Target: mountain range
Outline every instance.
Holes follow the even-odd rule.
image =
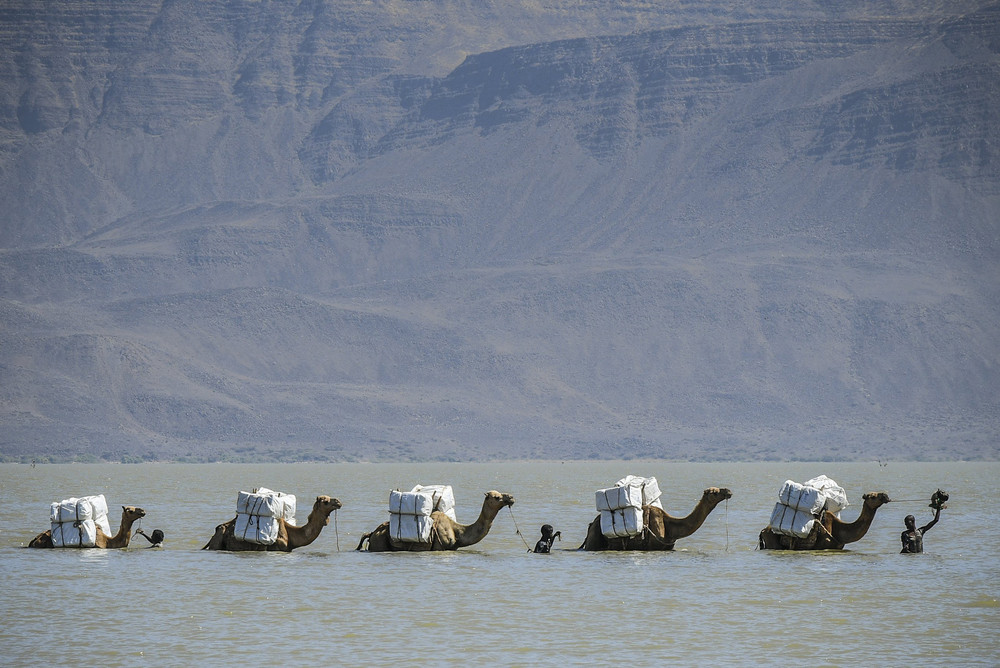
[[[1000,424],[1000,3],[980,1],[707,2],[386,0],[379,2],[167,0],[42,2],[10,0],[0,13],[0,461],[43,461],[383,461],[594,458],[705,460],[997,459]]]

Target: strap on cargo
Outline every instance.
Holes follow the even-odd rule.
[[[73,522],[73,527],[77,529],[79,538],[78,547],[84,547],[84,535],[82,527],[83,521],[78,519]],[[77,507],[77,519],[79,516],[79,510]]]
[[[259,495],[256,490],[260,488],[254,488],[253,494],[257,497],[252,503],[252,505],[248,513],[248,520],[245,526],[241,540],[246,541],[246,536],[252,524],[256,524],[257,528],[255,532],[257,535],[258,541],[260,536],[260,519],[257,512],[264,502],[263,495]]]
[[[662,539],[658,536],[644,527],[643,531],[638,535],[641,537],[647,537],[654,542],[659,544],[666,545],[672,545],[675,543],[670,543],[669,541]]]

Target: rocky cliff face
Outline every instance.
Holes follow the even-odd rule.
[[[1000,200],[1000,3],[679,3],[668,11],[641,3],[425,3],[87,2],[39,5],[25,0],[0,7],[0,385],[0,457],[218,458],[418,458],[632,456],[728,458],[997,457]]]

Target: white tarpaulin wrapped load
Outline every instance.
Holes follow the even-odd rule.
[[[393,540],[407,542],[430,543],[433,525],[432,512],[440,511],[456,522],[454,489],[449,485],[423,485],[417,484],[409,492],[391,491],[389,504],[390,516],[390,535]]]
[[[846,491],[833,480],[824,475],[821,475],[805,482],[804,486],[816,488],[822,492],[826,499],[825,509],[834,514],[838,513],[849,505],[847,498]]]
[[[602,510],[600,514],[601,518],[601,529],[603,534],[609,538],[637,536],[644,528],[642,508],[626,507],[613,510]]]
[[[431,542],[431,532],[433,525],[431,514],[434,509],[434,495],[430,491],[404,492],[394,490],[390,492],[389,507],[390,513],[389,530],[391,539],[400,542],[406,542],[427,543]]]
[[[773,532],[804,538],[808,536],[817,520],[810,512],[803,510],[798,510],[788,505],[779,502],[775,506],[770,519],[769,526]]]
[[[234,534],[238,539],[257,544],[270,545],[276,543],[282,519],[289,524],[293,524],[296,510],[296,499],[294,495],[281,493],[265,488],[259,488],[253,492],[240,491],[237,500],[237,513]]]
[[[615,486],[615,487],[598,490],[595,495],[597,511],[612,511],[630,507],[641,508],[643,499],[641,488],[634,486]]]
[[[615,483],[618,487],[629,486],[637,486],[641,488],[642,492],[642,505],[651,505],[663,509],[659,499],[661,494],[656,477],[643,477],[632,475],[628,475]]]
[[[414,492],[430,492],[434,500],[434,510],[443,512],[453,520],[457,521],[455,510],[455,499],[452,486],[448,485],[421,485],[417,484],[409,491]]]
[[[237,504],[237,513],[285,519],[288,523],[294,523],[296,510],[296,495],[280,493],[266,488],[257,488],[254,493],[241,491],[238,495]]]
[[[786,480],[779,492],[779,503],[798,511],[804,511],[810,515],[818,514],[826,504],[826,496],[818,489],[799,484],[791,480]]]
[[[845,490],[824,474],[800,484],[787,479],[779,491],[779,500],[772,513],[768,526],[773,532],[801,538],[807,537],[813,529],[816,520],[824,510],[836,514],[848,505]]]
[[[404,492],[397,490],[390,491],[389,506],[389,510],[391,514],[430,516],[434,509],[434,500],[433,495],[429,492]]]
[[[642,506],[647,505],[662,507],[659,502],[660,490],[654,477],[646,478],[630,475],[618,481],[614,487],[598,490],[595,495],[597,509],[600,513],[602,533],[609,538],[633,536],[640,534],[644,527]]]
[[[108,508],[104,495],[93,495],[78,498],[74,497],[50,504],[50,525],[53,544],[56,547],[96,547],[97,526],[108,536],[112,535],[108,519]]]

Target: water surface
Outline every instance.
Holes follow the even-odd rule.
[[[687,464],[631,461],[457,464],[77,465],[0,465],[0,573],[2,665],[93,663],[95,650],[107,665],[178,665],[279,661],[287,665],[418,664],[580,665],[598,662],[689,665],[711,662],[745,665],[999,665],[1000,536],[991,528],[1000,472],[998,463],[753,463]],[[687,515],[706,486],[729,486],[735,495],[671,553],[579,553],[587,523],[595,516],[593,491],[629,474],[657,476],[668,513]],[[361,534],[386,519],[388,490],[418,484],[453,484],[460,522],[473,522],[485,491],[494,488],[517,496],[512,512],[503,510],[483,543],[452,554],[370,554],[353,551]],[[866,538],[838,554],[757,552],[755,542],[784,479],[805,480],[823,472],[845,487],[852,505],[842,515],[855,519],[865,491],[886,490],[896,501],[880,509]],[[289,554],[200,552],[217,524],[233,517],[237,491],[259,486],[296,494],[302,523],[316,494],[336,495],[345,504],[314,544]],[[47,526],[48,504],[64,497],[103,493],[112,509],[138,504],[148,511],[141,527],[165,531],[165,547],[151,550],[140,537],[129,550],[27,550],[20,547]],[[899,536],[906,513],[928,522],[927,498],[940,485],[953,496],[939,523],[926,537],[924,555],[899,555]],[[553,555],[527,554],[544,522],[563,531]]]

